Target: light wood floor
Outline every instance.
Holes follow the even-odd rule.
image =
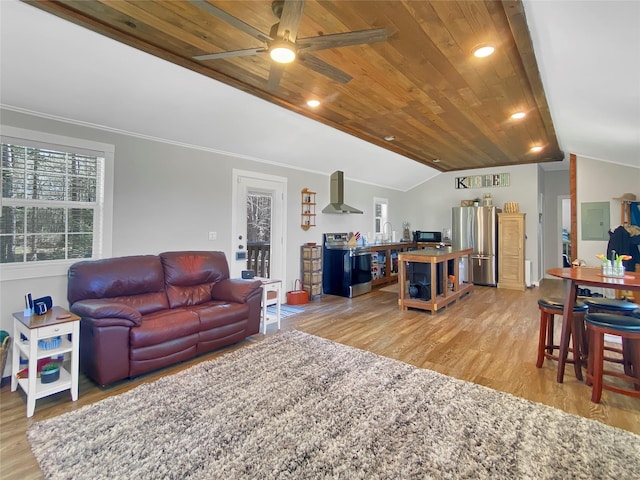
[[[379,290],[353,299],[326,296],[305,306],[305,312],[283,319],[283,330],[295,329],[443,373],[457,378],[474,382],[640,434],[640,400],[604,391],[600,405],[590,403],[590,388],[575,379],[570,364],[563,384],[555,383],[556,364],[548,359],[542,369],[535,368],[539,313],[536,301],[542,295],[561,295],[562,288],[560,280],[544,280],[541,287],[521,292],[477,286],[473,293],[434,315],[420,311],[399,311],[396,294]],[[162,376],[178,372],[198,362],[214,358],[226,352],[266,338],[259,334],[240,344],[167,369],[101,389],[81,374],[79,401],[73,403],[65,392],[37,401],[35,415],[30,419],[26,418],[26,399],[22,393],[12,393],[8,384],[0,388],[0,479],[38,479],[42,477],[24,434],[31,423],[63,413],[120,393]],[[266,335],[275,334],[275,326],[271,325]]]

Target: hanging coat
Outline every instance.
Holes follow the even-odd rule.
[[[640,263],[640,235],[631,235],[627,229],[623,226],[618,226],[613,232],[609,231],[609,240],[607,248],[607,258],[611,259],[612,253],[615,249],[616,254],[621,255],[629,255],[632,257],[630,260],[623,262],[626,271],[635,271],[635,266]]]

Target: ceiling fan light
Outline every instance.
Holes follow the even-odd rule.
[[[294,61],[296,57],[296,53],[294,47],[287,41],[283,40],[274,43],[269,51],[270,57],[275,61],[279,63],[290,63]]]

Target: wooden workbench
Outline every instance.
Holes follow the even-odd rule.
[[[451,247],[444,247],[439,249],[433,248],[398,253],[398,262],[399,292],[398,304],[402,310],[406,310],[410,307],[427,310],[434,312],[442,308],[473,290],[473,283],[459,283],[459,259],[472,253],[473,249],[464,249],[456,250]],[[432,284],[430,301],[417,298],[410,298],[408,293],[409,285],[407,274],[407,266],[408,262],[425,263],[431,264],[431,272],[430,276]],[[448,260],[454,260],[454,269],[452,273],[455,278],[452,291],[447,288],[448,276]],[[442,286],[442,294],[437,294],[437,263],[443,263]]]

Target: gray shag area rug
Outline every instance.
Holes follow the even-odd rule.
[[[293,330],[280,334],[119,395],[30,426],[26,434],[45,477],[55,479],[410,479],[519,479],[636,479],[640,478],[640,436],[497,391]]]

